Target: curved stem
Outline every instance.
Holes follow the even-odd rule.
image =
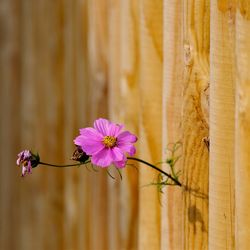
[[[132,157],[127,157],[127,159],[134,160],[144,164],[154,169],[170,178],[171,180],[175,182],[176,185],[181,186],[183,185],[176,179],[169,174],[159,168],[154,165],[147,162],[138,158]]]
[[[88,162],[74,164],[60,165],[52,164],[43,162],[39,162],[40,165],[42,165],[54,167],[65,167],[80,166],[88,163],[91,161],[86,161]]]
[[[174,171],[173,166],[174,165],[169,165],[170,167],[171,172],[174,178],[177,179],[177,177]]]

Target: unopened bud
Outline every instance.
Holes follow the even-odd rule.
[[[71,158],[72,160],[82,162],[84,163],[85,162],[89,159],[89,156],[82,150],[80,146],[77,146],[74,152],[72,157]]]

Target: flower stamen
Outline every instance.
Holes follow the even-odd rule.
[[[103,144],[106,146],[104,147],[111,148],[115,147],[117,142],[117,138],[112,136],[105,136],[103,140]]]

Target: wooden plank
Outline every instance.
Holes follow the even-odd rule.
[[[109,0],[109,10],[108,29],[109,45],[108,49],[110,61],[109,62],[108,72],[109,76],[108,85],[109,90],[108,95],[109,95],[108,104],[108,111],[110,120],[114,122],[122,122],[122,108],[120,90],[120,80],[121,40],[121,13],[122,15],[121,6],[121,2],[114,0]],[[121,212],[120,195],[121,195],[120,188],[122,184],[119,180],[119,176],[118,179],[114,180],[110,178],[108,180],[108,219],[109,223],[108,228],[108,246],[110,250],[122,249],[121,234],[121,216],[123,216]],[[113,175],[117,177],[117,173],[113,170],[111,170]]]
[[[75,97],[76,89],[76,55],[75,51],[76,47],[76,25],[75,21],[76,17],[75,8],[76,3],[74,2],[64,1],[63,5],[64,11],[64,40],[65,46],[63,52],[65,56],[64,65],[64,89],[67,94],[64,98],[64,115],[65,119],[64,121],[65,125],[64,144],[64,152],[65,160],[68,161],[66,155],[70,156],[74,149],[72,139],[75,135],[74,132],[74,128],[76,120],[76,109],[74,109],[76,100],[76,95]],[[79,184],[79,177],[80,173],[79,169],[65,169],[64,172],[67,177],[64,182],[65,189],[64,200],[64,206],[65,210],[64,219],[64,232],[63,232],[66,237],[64,237],[64,248],[69,249],[78,249],[77,243],[78,243],[77,239],[78,235],[77,232],[78,214],[82,213],[78,209],[78,203],[79,205],[78,197],[77,188]]]
[[[139,11],[137,1],[126,1],[119,2],[115,1],[110,1],[109,38],[110,45],[109,84],[110,88],[109,97],[109,110],[111,118],[115,121],[125,124],[126,128],[134,133],[138,132],[138,78],[138,41],[139,35],[137,31],[138,27],[138,21]],[[110,232],[109,239],[110,249],[137,249],[137,230],[138,216],[138,172],[133,168],[128,166],[122,171],[123,179],[121,183],[110,180],[109,184],[110,186],[110,198],[109,202],[110,206]]]
[[[249,227],[250,219],[249,213],[250,201],[249,199],[250,195],[249,182],[250,184],[250,150],[249,143],[250,133],[249,129],[250,121],[249,111],[250,105],[250,88],[249,90],[250,82],[249,72],[250,60],[250,35],[249,31],[250,27],[250,10],[249,1],[237,1],[236,24],[236,74],[236,131],[235,170],[235,174],[236,182],[235,186],[236,198],[236,212],[235,216],[236,220],[236,249],[249,249],[250,231]]]
[[[76,118],[74,126],[74,131],[78,133],[78,129],[82,127],[89,126],[87,122],[88,116],[87,118],[89,104],[86,97],[88,93],[89,86],[88,63],[88,17],[87,13],[88,9],[87,1],[83,1],[79,0],[75,7],[76,19],[74,24],[75,28],[75,45],[77,49],[75,51],[75,58],[76,62],[75,65],[76,77],[75,96],[75,100],[73,108],[75,111]],[[75,226],[77,227],[76,231],[78,244],[76,249],[88,249],[88,225],[89,219],[87,211],[88,202],[87,198],[88,186],[87,175],[86,173],[87,171],[84,167],[83,171],[80,171],[76,174],[80,180],[76,189],[77,194],[75,194],[76,201],[77,206],[76,215],[77,222]],[[66,198],[64,202],[67,202]]]
[[[107,96],[108,66],[107,60],[108,50],[108,4],[106,0],[88,0],[88,53],[89,71],[91,84],[89,86],[89,90],[87,98],[91,104],[88,110],[88,115],[91,122],[98,116],[106,116],[107,112],[107,107],[108,103]]]
[[[19,181],[20,177],[19,169],[15,165],[16,156],[20,148],[20,78],[21,80],[20,69],[21,34],[20,23],[21,10],[20,2],[15,0],[1,1],[0,8],[0,34],[1,32],[0,45],[1,48],[0,53],[0,219],[0,249],[18,249],[19,247],[18,241],[20,236],[20,216],[19,218],[20,199],[19,190],[21,186]]]
[[[120,84],[120,111],[122,114],[122,121],[125,125],[127,129],[133,133],[138,135],[139,129],[139,120],[138,113],[140,112],[139,103],[140,98],[138,86],[139,80],[139,35],[138,31],[139,25],[139,2],[134,0],[123,0],[121,3],[122,14],[121,12],[121,61]],[[138,186],[138,171],[134,168],[128,165],[123,172],[124,177],[121,186],[121,193],[120,197],[121,211],[120,219],[121,231],[121,249],[138,249],[138,197],[139,193]],[[136,143],[137,150],[139,145]],[[129,162],[136,165],[135,163]]]
[[[203,141],[204,137],[208,136],[208,111],[209,65],[209,1],[203,0],[194,0],[190,1],[184,0],[184,59],[184,82],[182,119],[183,137],[183,167],[184,201],[183,207],[184,211],[184,244],[183,249],[207,249],[208,245],[207,238],[208,240],[208,150]]]
[[[64,159],[63,154],[63,147],[58,145],[64,145],[63,100],[64,91],[63,54],[63,7],[61,1],[38,1],[35,3],[27,1],[22,4],[23,39],[22,76],[22,94],[26,97],[22,99],[22,144],[28,148],[32,148],[38,151],[44,161],[46,161],[62,163]],[[28,178],[22,183],[21,198],[26,203],[21,206],[21,222],[22,226],[20,248],[50,249],[63,248],[63,222],[62,218],[64,213],[63,194],[63,172],[59,169],[49,169],[45,167],[38,167],[30,179]],[[30,239],[30,235],[33,235],[32,242]],[[54,235],[54,237],[48,237],[48,235]],[[33,190],[32,194],[29,190]]]
[[[108,2],[105,0],[88,0],[88,71],[89,79],[87,99],[88,101],[88,108],[87,113],[88,125],[91,126],[96,118],[103,117],[103,118],[107,117],[108,109],[108,16]],[[86,206],[87,204],[88,228],[87,234],[89,240],[88,249],[98,250],[101,249],[108,249],[108,232],[107,227],[108,223],[107,218],[108,211],[107,196],[107,173],[102,168],[98,173],[92,172],[88,172],[88,177],[86,195],[88,196]]]
[[[63,5],[65,14],[64,23],[64,52],[65,56],[64,65],[64,87],[65,91],[64,98],[64,122],[65,126],[64,143],[64,161],[68,163],[74,149],[73,140],[79,132],[78,129],[82,127],[89,126],[87,118],[88,110],[87,94],[88,86],[87,59],[87,6],[86,1],[69,1],[65,0]],[[64,249],[88,249],[88,234],[89,220],[87,212],[88,201],[86,191],[89,187],[87,177],[86,170],[83,165],[82,167],[73,169],[73,168],[63,170],[67,178],[64,179],[65,190],[64,197],[64,204],[65,212],[63,220],[64,222]]]
[[[175,143],[182,140],[181,117],[182,106],[183,76],[183,39],[182,35],[183,27],[182,21],[183,6],[182,2],[178,0],[164,0],[164,25],[163,29],[164,35],[163,76],[164,74],[163,91],[163,135],[162,158],[166,160],[167,154],[166,149],[168,144]],[[183,232],[182,228],[183,220],[183,204],[182,189],[178,187],[171,187],[169,186],[164,189],[164,194],[162,197],[162,211],[161,242],[161,249],[182,249],[183,243]],[[182,163],[182,159],[180,159],[175,166],[175,170],[181,170]],[[177,153],[178,155],[182,155],[181,148]],[[170,171],[167,166],[163,165],[166,171]]]
[[[140,0],[140,54],[139,58],[140,64],[139,88],[140,96],[140,131],[139,144],[140,156],[144,159],[150,162],[157,162],[161,160],[162,136],[162,86],[163,46],[162,42],[163,10],[163,5],[162,0]],[[156,187],[148,187],[140,188],[139,199],[139,216],[138,249],[160,249],[160,204]],[[140,173],[139,180],[140,186],[151,183],[158,174],[145,166],[140,165]]]
[[[234,121],[235,104],[234,100],[235,96],[234,85],[235,80],[234,65],[234,20],[235,10],[234,1],[211,1],[211,70],[210,77],[211,81],[210,92],[210,152],[209,187],[209,249],[234,249],[234,127],[235,119]]]

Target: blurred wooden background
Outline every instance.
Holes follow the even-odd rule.
[[[250,3],[244,0],[48,0],[0,0],[0,232],[0,250],[57,250],[129,250],[234,249],[249,249],[250,233],[250,145]],[[17,153],[26,147],[38,151],[44,161],[59,163],[68,162],[74,148],[72,139],[78,134],[78,128],[92,125],[97,117],[106,117],[115,122],[124,123],[127,128],[139,136],[137,156],[154,163],[166,158],[166,145],[182,140],[182,157],[177,166],[182,172],[181,180],[185,187],[167,187],[159,202],[159,194],[154,186],[145,186],[153,181],[158,174],[154,171],[138,165],[139,171],[130,166],[123,170],[123,181],[113,180],[103,171],[91,173],[83,167],[76,169],[55,169],[43,167],[36,168],[31,176],[20,178],[20,170],[15,165]],[[209,151],[203,140],[210,137]]]

